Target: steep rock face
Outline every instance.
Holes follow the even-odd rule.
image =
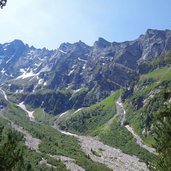
[[[47,49],[38,49],[31,47],[19,40],[16,40],[10,43],[0,45],[0,81],[2,82],[7,81],[8,85],[6,88],[10,91],[17,93],[28,93],[28,97],[30,92],[35,93],[39,91],[43,91],[48,89],[57,91],[64,90],[72,92],[73,94],[83,88],[87,90],[85,94],[80,96],[84,99],[79,107],[92,104],[106,97],[119,88],[124,87],[131,81],[135,79],[139,71],[139,66],[142,67],[141,63],[156,57],[165,52],[171,48],[171,31],[167,30],[163,31],[148,29],[144,35],[141,35],[137,40],[118,43],[114,42],[112,43],[100,38],[96,41],[92,47],[91,47],[80,41],[72,44],[66,43],[61,44],[58,49],[51,51]]]
[[[169,30],[162,31],[149,29],[146,32],[146,34],[141,36],[137,39],[141,44],[142,48],[142,53],[141,60],[148,60],[154,57],[158,56],[163,52],[165,52],[171,48],[171,31]]]
[[[72,44],[66,43],[61,45],[57,51],[58,51],[56,55],[54,64],[52,68],[52,69],[54,72],[53,78],[52,79],[49,85],[49,88],[54,89],[58,89],[65,88],[69,86],[69,84],[73,84],[73,88],[75,89],[79,88],[84,81],[83,80],[84,78],[80,75],[82,75],[82,71],[85,69],[86,65],[89,55],[90,47],[88,46],[84,43],[80,41],[81,42],[79,42]],[[58,57],[58,53],[62,53],[62,57]]]
[[[28,94],[23,95],[20,100],[23,101],[28,104],[34,108],[40,108],[38,107],[44,108],[45,111],[51,114],[55,114],[56,115],[64,112],[71,109],[77,109],[82,107],[86,107],[93,103],[95,103],[96,102],[91,99],[87,98],[87,95],[88,93],[86,89],[83,90],[78,92],[73,92],[75,93],[64,91],[66,92],[58,91],[53,91],[45,92],[47,93],[41,92],[33,93],[28,95]]]
[[[3,81],[3,80],[16,79],[16,78],[24,73],[37,73],[42,69],[44,65],[47,65],[47,59],[52,53],[53,52],[46,49],[37,49],[33,47],[30,47],[26,44],[19,40],[14,40],[14,41],[10,43],[6,43],[2,45],[0,45],[0,71],[1,69],[0,76],[0,80]]]
[[[26,50],[27,52],[28,46],[25,46],[23,42],[19,40],[14,40],[14,41],[10,43],[6,43],[2,45],[0,45],[0,62],[1,74],[2,72],[1,77],[2,79],[5,78],[5,74],[9,78],[13,77],[13,73],[15,76],[15,64],[16,66],[19,59],[23,55]]]

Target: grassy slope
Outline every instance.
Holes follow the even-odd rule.
[[[50,121],[53,117],[54,116],[47,113],[41,108],[38,108],[34,110],[34,116],[36,120],[37,121],[41,123],[43,123],[49,125],[50,125]]]
[[[61,125],[71,132],[74,132],[82,134],[87,134],[99,137],[101,141],[111,146],[116,147],[120,149],[124,152],[129,154],[138,156],[141,159],[145,161],[150,160],[154,157],[153,155],[149,154],[149,152],[144,149],[143,149],[138,145],[136,144],[134,139],[131,134],[125,127],[121,126],[118,122],[119,118],[116,112],[116,100],[118,99],[122,92],[123,91],[119,90],[111,95],[111,96],[97,104],[83,110],[74,115],[71,119],[67,120],[68,121],[61,122]]]
[[[82,110],[76,113],[68,120],[60,123],[61,126],[67,130],[71,131],[72,132],[84,134],[88,134],[95,135],[98,129],[99,128],[114,116],[116,113],[115,103],[119,96],[120,96],[121,90],[119,90],[111,95],[111,96],[96,104]]]
[[[160,82],[171,79],[171,66],[167,66],[159,69],[157,69],[147,74],[143,75],[142,75],[140,79],[143,80],[152,78],[153,79],[159,82]]]
[[[149,153],[149,152],[142,148],[138,145],[135,142],[134,138],[133,138],[131,133],[129,132],[128,131],[125,127],[121,126],[120,125],[118,122],[118,118],[116,117],[114,118],[113,118],[110,124],[107,128],[99,130],[100,133],[99,134],[100,139],[106,144],[110,145],[111,146],[116,147],[120,149],[124,152],[129,154],[138,156],[141,160],[146,161],[153,160],[154,156]]]
[[[81,149],[76,138],[69,136],[64,135],[47,125],[43,124],[39,124],[31,122],[24,112],[18,107],[17,107],[11,103],[9,105],[8,103],[9,110],[6,112],[6,116],[22,127],[33,135],[33,137],[37,137],[37,138],[41,139],[40,150],[46,157],[48,153],[56,155],[62,155],[70,157],[75,159],[77,164],[88,170],[101,171],[105,171],[110,170],[103,165],[98,163],[93,162],[89,157],[84,154]],[[33,152],[34,153],[30,156],[35,155],[40,161],[40,159],[38,154]]]
[[[171,66],[167,66],[160,68],[153,71],[147,74],[141,76],[139,80],[132,96],[125,101],[125,105],[127,112],[126,120],[132,125],[134,129],[144,140],[144,141],[150,145],[152,145],[154,141],[152,137],[152,130],[150,134],[147,134],[148,130],[151,130],[151,126],[153,122],[153,119],[154,115],[158,110],[164,103],[163,92],[167,90],[167,89],[171,89]],[[137,109],[136,103],[137,104],[140,98],[144,100],[144,105]],[[144,136],[142,133],[143,129],[146,132]]]

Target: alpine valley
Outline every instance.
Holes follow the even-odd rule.
[[[54,50],[40,49],[25,44],[20,40],[15,40],[9,43],[0,44],[0,140],[1,144],[8,142],[9,134],[16,145],[14,150],[12,146],[0,145],[0,162],[3,155],[3,160],[13,160],[15,155],[9,152],[18,149],[22,156],[13,167],[15,171],[22,170],[32,171],[53,170],[64,171],[68,170],[75,171],[106,171],[110,170],[119,171],[146,171],[150,170],[151,164],[159,157],[159,152],[154,145],[156,140],[155,129],[156,116],[163,106],[171,103],[171,98],[170,94],[171,86],[171,30],[165,30],[163,31],[159,30],[148,29],[145,34],[139,36],[136,40],[121,42],[109,42],[102,38],[97,39],[92,47],[80,41],[72,44],[68,43],[61,44],[59,48]],[[7,163],[3,168],[0,164],[0,171],[7,167]],[[8,152],[4,153],[6,147]]]

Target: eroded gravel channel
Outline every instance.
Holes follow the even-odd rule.
[[[139,160],[137,157],[128,155],[123,153],[121,150],[113,148],[107,145],[105,145],[101,142],[91,137],[79,136],[79,140],[81,145],[81,147],[86,154],[89,155],[92,160],[103,164],[110,168],[114,171],[129,171],[127,170],[134,171],[147,171],[148,169],[145,163],[139,161]]]
[[[79,141],[82,149],[86,155],[90,157],[93,161],[101,163],[105,165],[109,168],[110,168],[114,171],[148,171],[148,169],[145,163],[139,161],[139,160],[140,159],[135,156],[128,155],[124,153],[120,150],[109,146],[104,144],[97,139],[93,137],[85,136],[81,136],[68,132],[60,130],[56,127],[60,132],[66,135],[73,136],[77,138],[78,138]]]
[[[135,132],[131,126],[129,125],[125,125],[125,128],[132,134],[135,139],[137,144],[143,148],[149,151],[150,153],[157,154],[154,148],[148,146],[143,143],[143,141],[139,135],[135,133]],[[116,103],[117,112],[120,116],[120,122],[122,126],[125,120],[126,111],[125,110],[122,102],[120,98],[119,99]]]

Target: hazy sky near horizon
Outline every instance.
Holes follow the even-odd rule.
[[[119,42],[136,39],[139,35],[144,33],[148,28],[159,29],[171,29],[171,15],[170,10],[171,4],[171,0],[8,0],[7,5],[4,9],[0,10],[0,43],[9,42],[15,39],[20,39],[24,42],[39,48],[45,47],[51,49],[57,48],[61,43],[66,42],[74,43],[80,40],[91,46],[100,36],[109,41],[115,41]]]

